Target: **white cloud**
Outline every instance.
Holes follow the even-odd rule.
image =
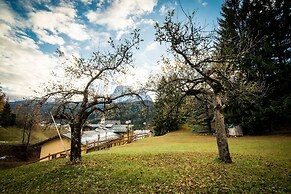
[[[123,35],[131,33],[127,30],[119,30],[116,34],[116,40],[120,40]]]
[[[81,0],[81,1],[84,5],[88,5],[92,4],[92,0]]]
[[[37,44],[36,44],[34,40],[28,37],[23,35],[23,37],[22,35],[19,39],[19,42],[18,42],[21,48],[25,49],[38,50],[39,48]]]
[[[109,37],[110,39],[111,35],[109,33],[105,32],[98,32],[93,30],[89,30],[88,32],[90,37],[90,40],[89,45],[92,49],[93,50],[99,49],[95,47],[103,47],[101,48],[108,46]]]
[[[160,66],[157,65],[157,61],[161,58],[159,58],[159,53],[157,52],[151,52],[154,53],[149,56],[146,52],[141,52],[143,53],[136,54],[135,57],[134,68],[130,69],[130,70],[128,74],[124,76],[120,76],[118,79],[119,83],[125,85],[132,86],[133,88],[137,88],[141,85],[146,84],[151,74],[157,74],[160,70]],[[154,41],[149,46],[153,48],[157,46]]]
[[[11,30],[11,27],[10,26],[3,23],[0,23],[0,35],[3,36],[7,36],[8,35],[10,30]]]
[[[204,7],[205,7],[209,4],[204,0],[198,0],[198,3],[202,5]]]
[[[54,57],[45,54],[38,49],[40,49],[36,42],[25,33],[25,23],[18,15],[13,13],[14,12],[1,2],[0,21],[0,82],[3,87],[4,91],[10,98],[10,100],[19,99],[25,96],[34,96],[33,90],[36,90],[40,84],[50,79],[50,73],[56,64]],[[4,13],[10,17],[3,18],[2,13]]]
[[[0,1],[0,20],[2,20],[6,22],[7,23],[12,24],[16,21],[14,19],[15,17],[13,13],[12,13],[10,9],[7,5],[6,3],[5,3],[1,0]]]
[[[155,21],[151,19],[142,19],[141,22],[142,24],[146,24],[152,26],[154,26],[156,22],[157,21]]]
[[[91,56],[91,52],[94,51],[102,49],[106,49],[107,46],[109,46],[108,42],[111,35],[109,33],[105,32],[99,32],[91,29],[89,30],[88,31],[89,41],[83,42],[82,44],[76,43],[78,42],[67,43],[63,45],[60,45],[60,50],[65,53],[66,56],[74,55],[75,57],[89,57]],[[86,52],[83,51],[86,50]]]
[[[110,6],[106,9],[103,10],[99,9],[95,10],[97,11],[89,11],[86,15],[90,22],[100,25],[103,25],[107,27],[112,30],[123,30],[128,28],[129,27],[133,27],[135,23],[142,15],[152,13],[153,9],[157,2],[157,0],[145,0],[147,1],[141,0],[114,0]]]
[[[83,41],[89,39],[89,36],[86,30],[86,26],[77,22],[76,17],[76,11],[73,6],[69,5],[61,4],[59,7],[48,6],[49,11],[45,11],[43,10],[31,12],[29,15],[29,22],[28,24],[37,35],[40,40],[47,43],[52,44],[56,44],[60,45],[64,44],[64,40],[59,35],[64,34],[74,40]]]
[[[11,8],[2,0],[0,0],[0,24],[4,24],[4,22],[7,26],[4,28],[10,27],[17,26],[17,28],[23,28],[25,26],[25,22],[24,20],[19,18],[17,14],[13,12]],[[0,28],[1,32],[2,30],[2,28]]]
[[[147,67],[149,65],[145,63],[146,64],[140,64],[138,68],[134,68],[130,69],[128,73],[126,75],[120,76],[119,76],[117,80],[117,84],[121,85],[125,85],[130,86],[135,89],[139,88],[142,85],[146,83],[149,77],[150,73]]]
[[[161,14],[162,15],[168,14],[167,13],[166,6],[163,4],[160,9],[159,11]]]
[[[168,4],[164,4],[160,7],[159,12],[160,14],[164,16],[168,14],[168,12],[173,10],[174,8],[175,7],[171,4],[167,3]]]
[[[67,44],[63,46],[59,46],[61,47],[59,48],[63,53],[64,51],[65,55],[70,56],[80,57],[80,53],[79,50],[80,52],[79,48],[80,49],[78,45],[74,44]]]
[[[104,3],[105,0],[99,0],[97,3],[97,7],[101,7]]]
[[[35,42],[30,38],[26,36],[15,36],[14,34],[10,34],[11,38],[9,38],[0,34],[0,75],[0,81],[4,89],[6,89],[7,94],[10,98],[10,100],[16,99],[20,99],[25,96],[34,96],[33,90],[37,90],[40,84],[50,79],[50,73],[56,64],[54,57],[45,54],[41,52]]]
[[[30,2],[25,9],[27,12],[27,19],[25,20],[19,15],[15,13],[4,3],[0,0],[0,82],[10,99],[20,99],[21,97],[34,95],[33,90],[38,89],[41,83],[46,83],[52,79],[51,74],[52,70],[56,70],[57,60],[54,56],[42,52],[41,48],[45,47],[47,43],[58,46],[68,55],[74,54],[76,57],[87,54],[80,54],[81,49],[92,51],[102,49],[106,49],[110,35],[108,32],[102,32],[91,29],[87,29],[85,25],[81,24],[77,15],[77,11],[70,3],[66,4],[60,4],[59,7],[42,4],[48,9],[44,10],[38,10],[32,7],[35,4]],[[108,8],[97,13],[105,13],[104,18],[108,16],[116,23],[118,31],[115,34],[120,38],[125,34],[129,33],[129,27],[134,27],[142,24],[153,25],[155,22],[151,19],[144,19],[140,17],[144,15],[152,12],[157,0],[144,1],[140,0],[129,1],[125,0],[115,1]],[[148,61],[142,60],[137,61],[143,61],[143,64],[139,64],[139,69],[131,69],[131,75],[124,78],[123,81],[135,85],[140,82],[145,82],[149,74]],[[34,32],[37,37],[35,40],[30,36],[30,31]],[[110,19],[109,23],[103,24],[109,28],[112,24]],[[151,50],[155,48],[154,44],[147,49]],[[63,36],[64,34],[73,40],[68,41],[67,37]],[[120,9],[117,13],[113,11]],[[111,16],[110,17],[110,13],[115,13]]]
[[[52,34],[51,36],[49,33],[50,31],[42,29],[36,28],[34,29],[34,33],[36,33],[37,34],[39,39],[40,39],[40,43],[44,43],[44,42],[46,43],[58,45],[63,45],[65,43],[63,38],[59,36]]]
[[[159,47],[159,43],[157,42],[153,42],[149,44],[148,44],[145,50],[145,51],[149,52],[147,51],[152,51],[157,49]]]

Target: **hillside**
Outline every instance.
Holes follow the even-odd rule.
[[[12,145],[17,144],[21,144],[22,141],[23,129],[22,129],[15,127],[11,126],[13,127],[6,127],[8,128],[0,127],[0,144],[10,144]],[[58,134],[55,128],[53,127],[47,127],[49,128],[37,129],[32,130],[31,135],[30,144],[34,144],[47,139]],[[68,131],[64,129],[61,129],[60,131],[61,133],[65,133]]]
[[[84,156],[82,163],[74,166],[69,165],[67,159],[59,159],[47,162],[32,164],[9,170],[2,170],[0,176],[0,192],[5,193],[99,193],[214,193],[291,193],[290,181],[291,167],[291,157],[289,153],[291,145],[291,136],[265,136],[234,138],[229,139],[230,148],[234,163],[225,165],[216,160],[217,155],[216,140],[214,136],[198,136],[185,129],[162,136],[144,139],[134,143],[112,148],[111,150],[93,152]]]
[[[39,159],[40,150],[40,146],[34,146],[32,145],[44,140],[57,135],[57,131],[54,127],[50,127],[41,129],[36,129],[32,130],[30,140],[30,145],[25,152],[26,148],[22,144],[23,129],[15,127],[9,127],[5,128],[0,126],[0,159],[0,169],[10,168],[22,165],[30,161],[34,161]],[[65,133],[68,131],[64,129],[61,129],[60,132]],[[27,134],[26,137],[27,139]]]

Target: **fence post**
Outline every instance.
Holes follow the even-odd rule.
[[[88,141],[86,141],[85,152],[86,154],[88,150]]]

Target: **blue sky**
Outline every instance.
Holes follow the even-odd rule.
[[[135,56],[134,68],[130,70],[130,74],[126,77],[120,78],[118,84],[129,85],[136,85],[147,82],[149,74],[160,71],[157,62],[165,51],[165,47],[154,41],[154,24],[163,22],[168,10],[176,9],[176,17],[182,20],[184,17],[178,1],[174,0],[83,0],[76,1],[62,0],[0,0],[0,82],[4,91],[11,100],[23,99],[21,97],[33,96],[33,90],[41,89],[40,87],[41,83],[45,83],[52,79],[51,72],[59,66],[59,60],[55,53],[56,49],[60,49],[68,55],[87,57],[94,51],[99,50],[106,50],[108,47],[107,42],[110,36],[117,41],[126,37],[136,28],[141,29],[141,36],[144,40],[140,45],[140,49],[135,52]],[[208,25],[209,30],[217,25],[217,18],[220,17],[220,9],[223,0],[180,0],[180,2],[186,12],[197,11],[196,20],[200,25]]]

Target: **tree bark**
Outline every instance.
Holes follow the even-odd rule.
[[[32,123],[29,123],[28,129],[28,133],[27,136],[28,134],[26,145],[27,148],[30,142],[31,135],[32,127]]]
[[[75,164],[81,161],[81,125],[78,123],[73,123],[71,126],[71,145],[70,160],[72,164]]]
[[[207,105],[207,101],[203,102],[205,103],[205,107],[206,117],[206,125],[209,133],[213,132],[212,131],[211,122],[212,118],[210,117],[208,103]]]
[[[224,118],[223,107],[221,98],[219,94],[215,94],[215,110],[214,115],[215,113],[215,119],[216,135],[217,143],[218,147],[219,155],[220,160],[226,163],[232,163],[232,161],[230,155],[228,144],[226,131],[225,129]]]

